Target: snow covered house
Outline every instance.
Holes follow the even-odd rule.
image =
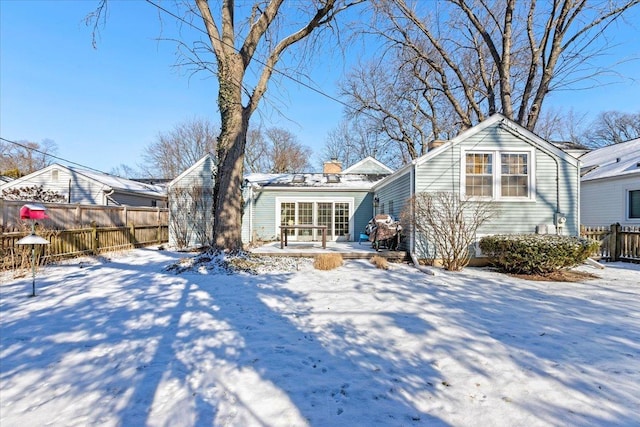
[[[374,214],[372,188],[378,182],[394,171],[372,157],[368,157],[342,171],[341,163],[334,160],[325,162],[322,173],[280,174],[250,174],[245,177],[245,200],[242,235],[244,242],[267,241],[280,239],[280,225],[297,224],[327,226],[327,241],[357,241],[360,234]],[[318,230],[312,229],[289,230],[288,240],[297,241],[319,240]]]
[[[166,191],[162,186],[144,183],[90,170],[57,164],[53,164],[42,169],[17,179],[8,182],[0,183],[0,193],[27,187],[42,186],[43,190],[48,190],[67,197],[66,203],[78,204],[138,206],[167,208],[167,198]]]
[[[546,232],[555,232],[567,235],[578,235],[580,223],[579,200],[580,171],[578,159],[499,114],[495,114],[449,141],[443,141],[424,155],[373,186],[373,195],[378,205],[378,213],[386,213],[395,216],[401,214],[409,197],[422,192],[453,192],[463,199],[485,201],[496,205],[498,214],[478,229],[478,239],[483,235]],[[410,233],[406,241],[408,250],[419,258],[434,258],[433,245],[415,233]]]
[[[344,170],[339,162],[333,160],[325,163],[323,173],[277,174],[246,174],[243,186],[244,201],[242,239],[245,244],[258,241],[272,241],[280,238],[280,225],[301,224],[327,227],[327,239],[331,241],[342,240],[357,240],[359,235],[373,215],[373,200],[371,189],[374,184],[390,174],[392,170],[373,158],[368,157]],[[212,156],[206,155],[168,185],[170,237],[169,245],[180,247],[199,247],[207,244],[212,232],[212,201],[216,167]],[[290,241],[319,240],[318,229],[292,230],[288,237]]]
[[[580,157],[582,165],[581,190],[580,200],[582,224],[586,226],[606,226],[616,223],[625,226],[640,226],[640,137],[632,140],[596,149]]]

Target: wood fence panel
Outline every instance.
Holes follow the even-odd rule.
[[[108,206],[53,203],[39,203],[46,207],[49,219],[38,221],[44,228],[54,230],[64,230],[78,228],[85,228],[95,225],[101,227],[127,226],[128,224],[145,225],[155,225],[168,224],[168,208],[161,208],[130,206]],[[0,216],[0,232],[25,231],[28,226],[19,216],[20,207],[30,202],[22,201],[13,201],[0,199],[0,208],[3,212]]]
[[[38,248],[38,259],[43,263],[60,259],[88,255],[96,255],[100,253],[131,249],[137,247],[168,243],[168,225],[140,226],[131,225],[127,227],[95,227],[65,230],[45,230],[37,232],[51,243]],[[0,248],[0,270],[20,268],[26,264],[30,265],[31,247],[16,245],[17,241],[30,232],[11,232],[0,234],[0,240],[2,244]]]
[[[617,261],[640,262],[640,227],[622,226],[619,224],[613,224],[609,226],[591,227],[581,226],[581,236],[599,241],[601,243],[598,256],[601,260],[608,261]]]

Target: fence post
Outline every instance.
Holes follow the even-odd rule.
[[[92,251],[94,255],[98,255],[99,244],[98,237],[97,224],[94,220],[91,223],[92,233],[91,231],[92,237]]]
[[[129,226],[129,241],[130,245],[134,248],[136,247],[135,242],[136,242],[135,235],[135,227],[133,223],[130,223]]]
[[[618,261],[621,255],[621,251],[622,241],[620,231],[621,231],[621,227],[619,223],[611,224],[611,234],[609,243],[611,259],[612,262]]]

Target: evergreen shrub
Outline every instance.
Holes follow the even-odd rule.
[[[599,243],[596,241],[579,237],[569,236],[528,234],[524,235],[496,235],[483,237],[479,243],[482,252],[489,257],[490,261],[504,272],[518,274],[547,274],[565,268],[573,267],[582,263],[598,249]]]

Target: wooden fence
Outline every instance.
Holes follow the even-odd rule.
[[[144,225],[151,225],[168,224],[168,208],[130,206],[111,206],[53,203],[39,203],[45,207],[48,218],[39,222],[44,228],[52,230],[65,230],[91,227],[93,225],[100,227],[123,227],[129,224]],[[26,231],[30,226],[20,219],[20,208],[30,202],[5,200],[0,197],[0,232]]]
[[[591,227],[581,226],[581,236],[599,241],[601,243],[598,256],[602,261],[615,261],[640,262],[640,227],[621,226],[620,224],[613,224],[609,226]]]
[[[168,242],[168,224],[161,225],[134,225],[119,227],[94,227],[65,230],[38,230],[37,234],[50,242],[48,245],[36,246],[36,256],[39,264],[43,264],[63,258],[70,258],[85,255],[95,255],[106,252],[124,250]],[[20,268],[30,266],[31,258],[31,246],[16,245],[16,241],[30,233],[24,232],[1,233],[0,238],[1,242],[0,251],[1,259],[0,270]]]

